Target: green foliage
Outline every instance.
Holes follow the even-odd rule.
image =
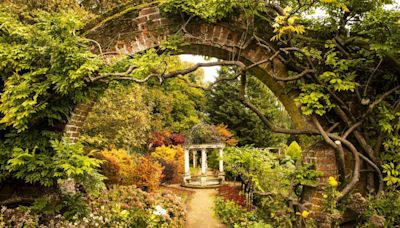
[[[261,222],[263,220],[257,216],[254,212],[248,211],[234,202],[232,201],[226,200],[222,197],[217,197],[214,202],[214,212],[217,217],[221,220],[221,222],[231,227],[239,228],[240,227],[263,228],[268,228],[272,227],[271,225]]]
[[[383,222],[384,227],[395,227],[400,225],[400,195],[398,191],[393,192],[385,192],[382,196],[378,197],[372,197],[372,196],[368,198],[368,205],[366,209],[363,213],[365,220],[365,227],[377,227],[377,222]]]
[[[69,112],[70,105],[87,99],[88,92],[94,88],[88,89],[84,79],[96,73],[99,69],[102,62],[99,57],[90,52],[87,40],[79,36],[77,30],[82,28],[83,24],[73,12],[48,13],[40,11],[36,11],[29,14],[17,15],[7,7],[0,10],[0,63],[1,78],[4,83],[4,87],[1,92],[0,112],[2,116],[0,123],[11,126],[20,132],[26,130],[34,123],[44,121],[51,125],[64,119]]]
[[[301,159],[302,155],[302,150],[298,143],[295,141],[292,141],[286,151],[286,155],[290,156],[293,160],[297,161]]]
[[[317,84],[302,84],[301,87],[301,91],[302,91],[299,95],[295,100],[297,104],[299,104],[304,115],[310,115],[314,113],[319,115],[321,116],[327,113],[333,106],[335,105],[331,102],[329,94],[325,92],[323,87]]]
[[[39,152],[35,149],[31,150],[27,149],[15,148],[13,151],[6,167],[7,171],[13,174],[14,177],[25,180],[28,183],[39,183],[45,186],[52,186],[58,182],[63,182],[69,178],[73,178],[84,187],[87,191],[95,193],[98,189],[102,187],[103,176],[98,173],[96,168],[100,167],[101,161],[90,157],[84,154],[82,145],[80,143],[72,144],[65,140],[61,141],[53,140],[51,144],[55,154]]]
[[[215,169],[216,171],[219,167],[219,162],[220,158],[219,155],[219,151],[215,149],[211,151],[212,152],[208,154],[207,161],[207,167],[211,168],[209,169]]]
[[[61,214],[68,220],[74,220],[81,219],[89,214],[89,209],[87,203],[83,199],[81,194],[76,194],[74,195],[63,195],[60,197],[52,195],[36,199],[31,206],[27,207],[20,207],[20,209],[40,215],[49,216],[55,216]]]
[[[195,125],[201,122],[205,118],[204,114],[198,110],[202,110],[205,103],[205,96],[203,91],[190,86],[185,82],[179,79],[171,79],[173,80],[168,80],[161,86],[157,84],[150,84],[148,93],[146,103],[152,107],[153,125],[153,129],[160,131],[166,129],[172,132],[179,133],[187,131]],[[186,68],[193,65],[189,63],[180,61],[178,57],[170,57],[168,60],[168,71],[174,71]],[[204,73],[201,69],[185,76],[189,82],[193,84],[202,85]]]
[[[253,188],[253,191],[261,193],[267,193],[266,197],[257,198],[257,194],[255,194],[256,198],[254,203],[257,207],[257,212],[265,222],[279,226],[290,226],[296,223],[296,216],[293,209],[288,206],[288,201],[300,196],[302,191],[297,189],[303,185],[314,186],[318,183],[316,179],[322,175],[318,172],[312,170],[312,164],[301,165],[299,161],[295,166],[295,162],[292,157],[286,156],[282,157],[272,153],[267,150],[262,150],[249,147],[241,148],[228,148],[227,152],[224,156],[226,170],[234,175],[240,175],[242,180]]]
[[[399,152],[400,144],[400,138],[398,133],[400,129],[400,112],[394,110],[390,110],[387,106],[387,104],[384,104],[379,107],[379,121],[378,123],[382,132],[384,132],[387,136],[383,144],[386,153],[381,153],[381,158],[383,162],[382,166],[383,170],[381,171],[385,174],[384,180],[389,188],[393,189],[397,189],[400,184],[400,156]]]
[[[234,133],[238,140],[238,146],[252,145],[259,147],[270,147],[277,146],[285,140],[285,136],[271,133],[263,124],[259,118],[251,111],[245,108],[238,100],[239,96],[237,90],[240,82],[235,80],[217,84],[211,91],[206,94],[207,101],[205,109],[209,116],[211,122],[216,125],[223,123]],[[268,117],[283,126],[290,127],[291,121],[282,106],[269,89],[254,77],[250,77],[248,83],[248,99],[253,103],[257,105],[260,110]],[[219,72],[218,79],[225,78],[233,78],[235,73],[234,70],[224,67]]]
[[[222,0],[207,0],[203,1],[197,0],[163,0],[162,3],[164,6],[164,10],[169,13],[175,13],[178,11],[182,11],[199,17],[208,21],[215,22],[224,18],[230,14],[233,13],[235,8],[244,4],[240,1]]]
[[[200,122],[204,115],[198,111],[202,109],[205,100],[203,92],[196,89],[192,88],[182,81],[177,79],[170,79],[159,86],[159,82],[152,81],[145,85],[118,85],[113,86],[106,91],[95,105],[88,117],[83,128],[83,140],[93,147],[100,148],[114,146],[128,150],[135,148],[144,149],[148,141],[151,132],[168,129],[172,132],[184,132]],[[131,60],[126,59],[116,64],[115,68],[122,68],[128,64],[143,64],[142,62],[152,62],[153,64],[163,58],[157,56],[155,52],[152,51],[145,54],[150,56],[132,63]],[[176,57],[170,57],[162,67],[167,67],[169,71],[178,70],[189,66],[189,64],[182,62]],[[194,84],[200,84],[203,76],[203,71],[198,71],[185,76]],[[141,78],[148,73],[143,71],[151,69],[152,66],[144,66],[140,74],[130,76]]]
[[[393,162],[390,162],[382,165],[383,170],[382,172],[386,175],[384,179],[384,180],[388,186],[398,186],[400,183],[400,164],[397,164],[396,168]]]
[[[91,146],[98,148],[110,147],[114,146],[120,148],[124,148],[128,150],[132,148],[143,148],[147,141],[151,126],[152,119],[150,114],[152,107],[146,104],[145,100],[147,91],[145,86],[132,86],[126,87],[118,85],[105,91],[88,116],[83,127],[82,134],[82,140]]]

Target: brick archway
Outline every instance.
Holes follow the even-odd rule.
[[[296,129],[307,125],[307,121],[292,99],[297,95],[294,92],[286,93],[286,88],[283,83],[278,82],[271,77],[272,69],[281,77],[287,76],[287,71],[284,64],[278,59],[274,58],[272,66],[265,61],[270,58],[272,54],[264,48],[258,45],[256,41],[247,36],[244,26],[244,22],[239,20],[233,24],[219,23],[213,24],[196,21],[195,22],[187,23],[185,29],[189,33],[183,36],[185,45],[182,48],[183,54],[189,54],[209,56],[225,60],[238,59],[249,65],[263,61],[266,62],[251,69],[251,73],[264,83],[282,103],[290,116]],[[135,54],[160,45],[164,41],[166,41],[168,36],[175,34],[186,22],[175,16],[163,17],[157,5],[140,9],[134,9],[122,11],[116,18],[112,16],[100,19],[89,24],[85,30],[85,36],[97,41],[103,48],[103,52],[114,52],[128,54]],[[76,140],[80,136],[79,132],[90,109],[93,104],[80,104],[75,107],[65,128],[65,132],[72,140]]]
[[[251,73],[266,85],[282,103],[293,121],[295,128],[303,128],[308,125],[308,122],[294,102],[295,92],[288,92],[284,84],[277,81],[271,77],[272,70],[281,77],[287,77],[288,74],[284,64],[275,57],[270,65],[266,60],[272,56],[272,52],[258,45],[256,40],[246,36],[245,22],[240,19],[232,24],[222,23],[207,23],[195,20],[187,23],[179,17],[171,16],[164,16],[157,5],[143,8],[130,8],[108,17],[101,18],[89,24],[85,30],[85,36],[98,42],[103,48],[103,52],[115,52],[127,54],[135,54],[160,45],[167,37],[176,33],[185,25],[186,32],[183,38],[186,45],[182,47],[183,54],[204,55],[226,60],[237,59],[249,65],[257,63],[264,62],[251,69]],[[88,114],[94,102],[86,104],[80,104],[75,107],[64,130],[67,137],[74,141],[79,138],[81,129]],[[322,153],[318,154],[313,153],[312,159],[319,170],[325,174],[325,178],[321,178],[321,182],[325,181],[328,176],[337,175],[336,161],[334,151],[323,148]],[[315,204],[320,204],[314,198],[320,198],[320,191],[311,191],[307,198]],[[311,156],[305,155],[305,159],[309,160]]]

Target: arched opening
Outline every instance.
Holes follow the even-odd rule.
[[[185,45],[181,45],[179,54],[187,54],[208,56],[227,61],[239,61],[248,67],[248,71],[257,78],[270,89],[283,105],[293,123],[294,128],[305,129],[309,128],[309,121],[302,114],[295,102],[296,92],[288,90],[283,83],[273,78],[277,75],[282,78],[288,77],[288,73],[283,62],[273,56],[270,50],[261,47],[257,41],[252,38],[248,38],[243,24],[237,24],[233,26],[225,24],[216,24],[204,23],[200,21],[190,22],[183,21],[178,18],[170,17],[166,18],[162,16],[158,7],[154,6],[130,12],[126,12],[114,20],[108,18],[98,21],[96,25],[85,29],[85,35],[97,41],[103,48],[103,52],[115,54],[126,54],[131,55],[145,51],[151,48],[157,47],[163,42],[167,41],[168,37],[172,36],[183,29],[185,32],[180,42]],[[90,110],[93,103],[87,104],[78,104],[71,115],[68,123],[65,128],[65,133],[70,139],[75,140],[79,137],[82,126],[86,117]],[[332,166],[332,169],[321,171],[323,172],[327,171],[326,177],[321,178],[321,182],[325,182],[328,177],[332,172],[336,172],[336,168]],[[318,197],[318,191],[308,198]],[[329,162],[336,163],[336,160],[330,158]],[[261,112],[257,115],[262,116]]]
[[[286,92],[285,86],[274,79],[271,75],[278,74],[284,77],[287,73],[284,64],[279,60],[275,58],[271,58],[271,53],[257,45],[255,40],[246,37],[244,29],[239,25],[235,25],[236,30],[232,30],[230,26],[222,24],[211,24],[199,22],[190,23],[186,23],[174,18],[166,18],[161,15],[158,7],[154,6],[131,12],[125,12],[127,18],[121,19],[122,15],[116,20],[105,19],[91,28],[86,28],[86,35],[91,38],[98,41],[103,48],[103,52],[130,54],[138,53],[160,45],[177,32],[183,25],[190,35],[183,36],[182,45],[180,54],[187,54],[208,56],[224,60],[239,60],[250,66],[249,71],[269,88],[282,103],[292,120],[295,128],[307,127],[307,121],[294,101],[295,92]],[[73,140],[77,139],[85,117],[88,113],[92,104],[79,104],[71,115],[69,122],[65,128],[66,134]],[[124,23],[127,19],[131,23]]]

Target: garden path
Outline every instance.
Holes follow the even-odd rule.
[[[193,189],[194,192],[188,206],[188,212],[187,217],[186,228],[222,228],[227,227],[219,222],[213,215],[213,207],[214,203],[213,203],[216,193],[216,189]]]

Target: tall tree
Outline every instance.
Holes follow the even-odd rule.
[[[241,146],[252,144],[257,147],[270,147],[277,146],[281,143],[285,142],[285,136],[273,133],[264,127],[263,124],[256,114],[244,107],[240,102],[238,88],[240,83],[238,79],[224,83],[217,84],[206,95],[207,100],[206,111],[212,123],[217,124],[223,123],[227,125],[229,129],[233,131],[239,140],[238,145]],[[277,122],[281,123],[282,126],[289,127],[291,123],[287,114],[280,103],[266,86],[254,78],[250,78],[248,85],[249,99],[260,107],[265,115]],[[217,80],[221,78],[231,78],[237,73],[234,69],[227,67],[222,67],[219,73]]]
[[[109,88],[96,104],[85,123],[82,136],[85,141],[97,147],[111,146],[112,145],[125,148],[144,148],[149,138],[151,132],[165,130],[175,133],[183,133],[203,120],[204,116],[202,110],[205,102],[204,93],[203,91],[193,88],[183,81],[178,79],[167,80],[162,86],[155,82],[151,82],[145,85],[117,85]],[[181,62],[178,57],[171,57],[168,62],[170,70],[184,68],[190,66],[190,63]],[[192,84],[203,84],[203,71],[200,70],[188,75]]]

